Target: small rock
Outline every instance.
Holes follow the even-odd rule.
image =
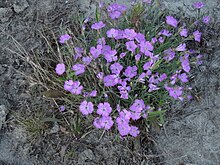
[[[6,107],[4,106],[6,105],[0,105],[0,131],[2,127],[2,126],[6,119],[6,115],[8,114],[8,111]]]
[[[94,160],[95,158],[95,156],[93,152],[91,151],[93,150],[88,149],[79,154],[79,158],[78,162],[83,164],[84,163],[88,160]]]
[[[0,21],[3,22],[7,22],[12,15],[13,13],[12,9],[8,8],[0,8]]]
[[[57,122],[55,122],[54,125],[50,131],[50,134],[53,134],[58,132],[59,130],[59,126]]]
[[[16,0],[14,4],[13,3],[14,10],[16,13],[20,13],[24,11],[28,6],[29,8],[29,5],[27,1],[25,0]]]

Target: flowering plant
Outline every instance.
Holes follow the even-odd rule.
[[[201,39],[202,33],[193,26],[189,28],[175,16],[168,15],[164,16],[153,2],[148,0],[134,5],[130,10],[125,5],[117,4],[112,4],[108,6],[100,5],[96,12],[96,19],[93,23],[87,19],[83,22],[80,34],[84,38],[84,42],[78,40],[78,44],[83,46],[78,47],[77,43],[74,43],[73,37],[78,38],[72,34],[64,34],[60,36],[59,41],[62,47],[67,47],[69,54],[63,57],[62,61],[56,66],[55,70],[63,84],[65,91],[80,100],[78,110],[85,116],[91,115],[94,117],[93,124],[96,128],[108,130],[115,126],[121,136],[129,135],[136,137],[140,132],[136,121],[144,120],[147,124],[152,118],[157,119],[157,122],[163,123],[163,113],[168,109],[172,100],[178,100],[182,101],[191,99],[190,91],[191,89],[188,85],[191,69],[194,64],[201,64],[201,56],[198,51],[190,49],[188,42],[200,43]],[[199,9],[203,7],[201,4],[194,4]]]

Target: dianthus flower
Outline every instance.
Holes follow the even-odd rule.
[[[117,79],[116,75],[108,75],[103,78],[104,84],[106,86],[115,86],[118,82],[118,77]]]
[[[93,29],[98,30],[106,26],[102,21],[95,23],[90,27]]]
[[[154,62],[151,60],[147,62],[146,62],[143,67],[144,70],[148,70],[153,66]]]
[[[176,51],[185,51],[186,49],[186,44],[184,43],[182,44],[180,44],[176,49]]]
[[[64,63],[59,63],[61,64],[57,64],[55,70],[58,75],[62,75],[65,71],[66,70],[65,65]]]
[[[102,51],[102,47],[103,49],[102,45],[97,45],[96,49],[95,47],[91,47],[90,50],[90,52],[94,59],[95,58],[96,59],[97,58],[101,55]]]
[[[85,56],[87,57],[83,57],[82,60],[85,65],[89,65],[91,63],[92,59],[91,57]]]
[[[152,92],[153,91],[161,89],[156,86],[157,85],[152,84],[150,84],[148,85],[149,89],[148,92]]]
[[[188,82],[188,77],[186,73],[181,73],[183,74],[178,75],[178,77],[181,81],[185,83],[186,82]]]
[[[79,107],[80,112],[84,115],[86,115],[91,114],[94,110],[94,106],[92,102],[87,102],[86,100],[82,102]]]
[[[154,49],[152,44],[148,41],[144,42],[141,42],[140,45],[140,51],[146,55],[146,56],[150,56],[153,54],[149,51],[152,51]]]
[[[124,37],[129,40],[134,40],[137,34],[134,29],[125,29],[124,32]]]
[[[130,106],[130,110],[133,112],[141,112],[145,107],[144,101],[141,99],[136,99],[132,105]]]
[[[130,129],[129,134],[134,137],[137,137],[140,132],[138,128],[139,127],[134,126],[130,126]]]
[[[118,124],[118,129],[119,133],[122,137],[128,135],[130,131],[131,128],[130,127],[128,123],[124,123],[122,124]]]
[[[172,16],[166,16],[166,22],[169,26],[170,25],[174,27],[177,27],[178,23],[178,21]]]
[[[193,33],[193,34],[195,41],[200,42],[201,41],[201,37],[202,33],[197,30],[194,32]]]
[[[66,91],[70,91],[72,88],[74,82],[71,80],[66,80],[64,84],[64,88]]]
[[[63,34],[65,35],[61,35],[59,39],[59,41],[62,45],[63,44],[67,41],[71,39],[71,36],[67,34]]]
[[[136,37],[135,35],[135,40],[140,43],[142,42],[146,42],[145,35],[141,33],[137,33]]]
[[[196,2],[192,5],[197,9],[202,9],[200,8],[204,7],[205,4],[202,2]]]
[[[164,53],[166,56],[164,58],[165,60],[170,61],[175,58],[175,52],[170,48],[166,50],[165,49]]]
[[[108,130],[112,127],[114,123],[112,119],[112,117],[108,116],[104,116],[100,118],[100,126],[106,130]]]
[[[72,88],[70,90],[71,93],[77,95],[81,94],[81,90],[82,92],[83,87],[79,81],[75,81],[74,83],[73,81]]]
[[[123,66],[119,63],[115,63],[110,66],[110,71],[111,69],[112,74],[116,74],[116,75],[120,74],[121,70],[122,72]]]
[[[81,64],[76,64],[72,67],[72,71],[73,69],[75,71],[75,75],[77,75],[81,74],[85,72],[85,65]]]
[[[116,38],[117,37],[119,32],[118,31],[117,29],[111,28],[111,29],[106,32],[106,33],[109,39],[110,38]]]
[[[127,9],[125,5],[115,4],[110,4],[112,5],[108,6],[107,10],[109,14],[109,17],[110,15],[111,19],[115,19],[119,18],[124,11],[126,11],[126,9]]]
[[[210,17],[208,16],[204,16],[202,20],[204,22],[202,23],[208,24],[210,20]]]
[[[130,52],[135,53],[135,51],[137,47],[137,46],[134,41],[128,41],[127,43],[126,41],[126,46],[127,50],[132,51]]]
[[[135,66],[130,67],[132,66],[128,66],[125,71],[124,74],[126,77],[131,78],[135,77],[137,74],[137,67]]]
[[[103,102],[105,103],[99,103],[97,111],[97,114],[104,116],[109,116],[109,115],[112,111],[112,109],[109,103],[107,102]]]
[[[180,31],[180,36],[185,37],[189,36],[188,35],[188,30],[185,28]]]
[[[159,35],[163,35],[169,37],[172,35],[168,30],[164,29],[160,31],[159,34]]]
[[[104,55],[104,57],[106,60],[106,61],[110,63],[110,62],[117,61],[117,59],[118,59],[116,55],[117,53],[117,51],[115,50],[108,50],[110,51],[106,51]]]

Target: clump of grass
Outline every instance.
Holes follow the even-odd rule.
[[[66,115],[71,114],[75,114],[73,128],[76,134],[80,134],[81,130],[79,124],[81,116],[77,115],[80,111],[86,119],[92,119],[87,116],[92,115],[94,127],[101,129],[108,130],[115,126],[121,136],[131,135],[135,137],[140,133],[139,127],[148,127],[148,125],[161,126],[164,122],[164,112],[169,109],[173,101],[186,101],[191,99],[190,91],[191,89],[188,85],[191,67],[200,64],[202,56],[199,51],[192,50],[189,44],[200,44],[202,33],[197,30],[197,25],[194,23],[185,22],[175,16],[171,16],[165,11],[161,11],[160,7],[157,2],[151,2],[147,3],[140,3],[134,4],[129,10],[125,5],[114,4],[97,8],[95,19],[77,19],[74,29],[68,29],[59,37],[59,41],[56,40],[56,34],[51,33],[52,39],[49,40],[44,37],[50,50],[48,54],[39,55],[34,59],[28,59],[28,61],[34,69],[35,76],[35,80],[45,87],[47,91],[43,93],[48,97],[51,97],[56,103],[56,105],[64,105],[69,108],[65,111]],[[16,43],[17,47],[20,51],[19,55],[25,60],[29,55],[24,51],[20,50],[18,43]],[[204,22],[204,19],[196,21]]]

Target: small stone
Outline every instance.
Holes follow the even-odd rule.
[[[14,10],[16,13],[20,13],[24,11],[28,6],[29,8],[29,5],[27,1],[25,0],[16,0],[14,4],[13,3]]]
[[[9,19],[13,14],[13,13],[12,9],[8,8],[0,8],[0,21],[3,23],[9,21]]]
[[[0,105],[0,131],[2,127],[2,126],[6,119],[6,117],[8,113],[7,107],[6,109],[5,105]]]
[[[57,122],[55,122],[54,125],[50,131],[50,134],[53,134],[58,132],[59,130],[59,126]]]
[[[79,163],[83,163],[82,164],[86,162],[88,160],[94,160],[95,158],[95,156],[93,152],[91,151],[93,150],[88,149],[86,150],[85,150],[81,153],[79,155],[79,161],[78,159]]]

